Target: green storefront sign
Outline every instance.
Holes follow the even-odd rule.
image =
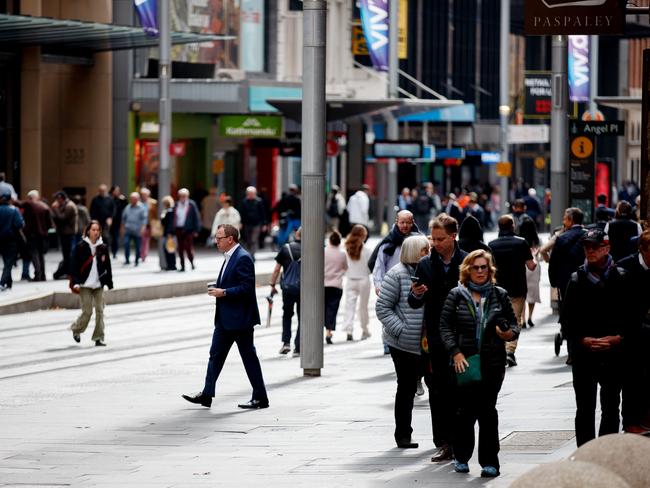
[[[219,133],[221,137],[258,138],[281,138],[283,135],[283,118],[279,116],[241,115],[226,115],[219,117]]]

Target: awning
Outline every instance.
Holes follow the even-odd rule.
[[[342,121],[364,116],[380,115],[387,111],[398,117],[429,110],[463,104],[461,100],[423,100],[401,99],[353,99],[333,98],[327,100],[326,118],[327,122]],[[267,99],[267,103],[278,109],[285,117],[300,122],[302,114],[302,100],[296,99]]]
[[[65,55],[69,54],[78,55],[83,54],[88,55],[95,52],[121,50],[148,47],[156,47],[159,42],[158,38],[147,36],[142,28],[75,20],[64,20],[50,18],[0,14],[0,50],[4,47],[14,48],[25,46],[42,46],[44,53]],[[233,39],[233,36],[224,36],[208,34],[200,34],[184,32],[171,32],[171,44],[182,44],[208,42]]]
[[[601,96],[595,98],[596,103],[604,106],[621,110],[641,110],[642,106],[642,101],[641,97],[619,96]]]

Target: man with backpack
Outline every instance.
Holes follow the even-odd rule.
[[[300,279],[301,245],[300,239],[301,235],[301,227],[295,233],[295,240],[282,246],[275,259],[276,265],[271,278],[271,294],[277,293],[276,284],[281,273],[280,284],[282,292],[283,308],[282,331],[282,346],[279,353],[285,355],[289,353],[291,349],[290,345],[291,339],[291,325],[294,312],[294,305],[297,309],[298,321],[298,327],[295,335],[293,357],[300,357]]]

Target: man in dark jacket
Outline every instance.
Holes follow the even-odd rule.
[[[515,223],[512,217],[504,214],[498,221],[499,237],[488,244],[494,258],[497,269],[496,278],[498,285],[507,291],[520,329],[523,325],[523,313],[527,292],[526,268],[532,271],[536,268],[537,264],[532,255],[530,248],[524,239],[515,235],[514,230]],[[508,367],[513,367],[517,365],[515,354],[518,340],[513,340],[506,343]]]
[[[571,278],[572,273],[576,271],[584,262],[585,257],[581,239],[585,232],[582,225],[584,214],[579,208],[567,208],[564,213],[563,222],[564,232],[558,236],[553,247],[549,262],[549,278],[551,286],[557,288],[561,304],[567,285]]]
[[[31,190],[27,195],[26,201],[22,203],[21,207],[23,208],[25,223],[25,227],[24,231],[31,260],[34,266],[35,273],[33,281],[46,281],[44,256],[48,248],[48,231],[53,225],[49,208],[41,199],[38,190]]]
[[[123,195],[119,186],[115,186],[111,188],[110,193],[113,199],[114,207],[114,212],[112,218],[112,222],[110,226],[110,245],[113,258],[115,260],[119,248],[121,224],[122,224],[122,216],[124,209],[128,204],[127,198]]]
[[[53,218],[55,224],[61,247],[62,259],[57,269],[53,275],[53,279],[66,279],[71,271],[71,259],[73,242],[78,230],[78,211],[76,206],[69,198],[65,191],[58,191],[55,195],[55,200],[51,207]]]
[[[425,381],[429,389],[429,398],[434,444],[440,449],[431,461],[445,461],[453,458],[452,447],[452,431],[455,405],[454,398],[455,377],[449,363],[449,357],[442,342],[439,331],[440,314],[449,291],[457,286],[459,278],[459,267],[467,253],[461,250],[456,242],[458,223],[455,219],[443,213],[439,215],[433,220],[431,234],[433,245],[430,255],[421,259],[416,270],[417,281],[413,286],[408,299],[410,307],[416,308],[425,307],[424,318],[426,333],[426,344],[428,364],[425,364]]]
[[[624,269],[616,267],[609,253],[610,248],[607,236],[602,230],[595,228],[589,230],[582,239],[586,258],[585,262],[572,276],[567,287],[562,312],[562,322],[571,345],[573,380],[576,402],[575,428],[577,445],[582,445],[595,437],[595,416],[597,393],[597,386],[600,385],[601,419],[599,436],[619,432],[619,405],[623,379],[625,375],[623,342],[628,338],[632,306],[627,290]]]
[[[277,243],[278,247],[282,247],[289,239],[292,233],[301,226],[301,201],[299,195],[299,189],[297,185],[291,184],[288,188],[288,192],[284,193],[276,205],[271,211],[271,213],[276,212],[281,223],[277,238]]]
[[[98,193],[91,201],[89,212],[90,212],[90,218],[99,222],[102,228],[103,236],[103,240],[106,245],[110,245],[110,229],[115,211],[115,203],[112,196],[109,195],[107,185],[101,184],[98,188]]]
[[[12,197],[11,191],[5,188],[1,190],[0,197],[0,254],[3,260],[3,272],[0,281],[0,292],[11,289],[12,285],[12,279],[11,272],[17,258],[18,249],[17,244],[19,230],[23,228],[24,222],[18,210],[10,204]]]
[[[611,249],[610,253],[615,262],[616,262],[634,253],[636,249],[631,239],[641,234],[642,230],[641,226],[633,220],[633,212],[631,204],[626,201],[622,201],[617,204],[615,218],[605,226],[604,232],[609,236]]]
[[[262,231],[266,229],[267,222],[266,213],[263,202],[257,195],[257,189],[250,185],[246,190],[246,198],[240,203],[239,210],[241,217],[243,239],[248,250],[254,261],[259,242],[259,236]]]
[[[650,362],[647,352],[650,346],[650,230],[645,230],[638,239],[638,253],[633,254],[618,262],[618,266],[626,270],[627,274],[627,291],[632,308],[631,330],[626,341],[626,370],[625,381],[623,385],[623,427],[626,432],[637,433],[644,433],[650,430]]]

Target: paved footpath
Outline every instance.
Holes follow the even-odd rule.
[[[334,345],[325,347],[325,365],[320,378],[303,378],[299,359],[279,355],[281,302],[277,300],[271,328],[258,328],[256,342],[269,392],[271,408],[258,411],[241,411],[235,405],[250,398],[250,389],[238,352],[232,351],[217,386],[217,396],[210,410],[185,403],[179,395],[201,390],[212,329],[213,301],[204,295],[107,306],[107,348],[94,348],[87,330],[78,346],[67,329],[78,310],[48,310],[1,317],[0,327],[0,486],[159,487],[243,487],[315,486],[324,487],[508,486],[517,476],[536,465],[567,457],[575,448],[573,433],[574,402],[569,368],[553,354],[553,337],[558,328],[548,306],[549,292],[544,268],[543,305],[538,305],[533,318],[537,326],[522,333],[517,356],[520,365],[508,371],[499,399],[502,476],[492,481],[482,480],[475,455],[470,464],[470,475],[455,474],[450,463],[434,464],[427,394],[417,399],[414,411],[414,439],[420,442],[419,450],[397,450],[392,439],[395,377],[391,358],[383,355],[379,324],[371,311],[371,339],[346,343],[344,332],[336,332]],[[257,289],[261,312],[266,316],[266,287]]]

